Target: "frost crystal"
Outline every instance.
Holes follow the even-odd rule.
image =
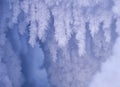
[[[100,68],[101,63],[104,62],[111,53],[112,48],[117,37],[116,30],[120,34],[119,30],[120,22],[120,0],[1,0],[0,6],[0,13],[2,13],[0,20],[0,78],[0,87],[21,87],[23,79],[22,76],[22,68],[26,67],[20,64],[23,62],[24,64],[25,59],[19,58],[21,57],[26,58],[31,57],[27,55],[32,55],[32,57],[35,57],[33,50],[28,49],[32,49],[29,44],[34,48],[39,42],[44,54],[45,60],[44,68],[45,66],[50,82],[50,84],[56,87],[88,87],[89,84],[93,76]],[[5,6],[8,5],[8,7]],[[28,61],[28,59],[25,60]]]

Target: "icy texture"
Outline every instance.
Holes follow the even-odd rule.
[[[41,71],[40,67],[42,64],[39,65],[39,61],[41,63],[43,57],[41,57],[42,53],[39,48],[38,43],[41,47],[45,58],[43,67],[47,68],[46,69],[51,86],[56,87],[88,87],[89,84],[94,74],[100,69],[101,63],[105,61],[110,56],[112,48],[117,37],[116,30],[120,35],[119,25],[120,27],[120,11],[119,0],[0,0],[0,32],[0,87],[21,87],[22,85],[25,87],[40,87],[39,81],[40,81],[39,76],[41,75],[40,71]]]

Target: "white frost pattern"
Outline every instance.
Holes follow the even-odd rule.
[[[92,77],[96,71],[100,69],[100,64],[110,55],[112,47],[114,43],[116,38],[115,35],[116,35],[115,28],[117,32],[118,30],[119,32],[120,17],[120,7],[119,5],[120,1],[118,0],[51,0],[15,0],[5,0],[10,3],[9,4],[9,9],[11,17],[7,15],[4,15],[5,18],[3,19],[5,24],[9,27],[9,23],[11,23],[10,25],[18,25],[19,30],[21,35],[25,35],[26,29],[28,32],[29,36],[29,40],[28,42],[33,48],[38,41],[41,45],[45,55],[45,59],[46,69],[49,76],[49,79],[52,85],[56,87],[87,87]],[[4,76],[7,77],[3,80],[2,81],[0,77],[0,84],[4,83],[3,87],[20,87],[22,82],[19,83],[17,79],[19,79],[22,74],[21,75],[20,61],[12,49],[10,43],[5,44],[4,42],[7,34],[5,36],[4,33],[5,31],[2,29],[0,29],[0,49],[3,49],[1,45],[8,45],[10,49],[9,57],[8,56],[6,60],[3,61],[8,63],[6,64],[2,63],[3,56],[0,55],[0,62],[1,66],[0,67],[3,66],[3,69],[0,68],[0,74],[1,76],[3,72],[7,73],[7,72],[11,72],[15,74],[19,74],[18,77],[14,78],[13,74],[8,75]],[[10,58],[11,63],[13,61],[13,65],[10,64],[10,71],[6,71],[6,69],[9,65],[8,60]],[[24,19],[25,20],[20,20],[21,14]],[[4,86],[5,82],[10,83],[6,86]],[[15,72],[12,69],[13,66],[17,72]],[[8,20],[9,21],[8,25],[7,25],[6,21]],[[14,65],[15,65],[17,66],[15,68]],[[15,59],[12,58],[17,58]]]
[[[79,33],[76,33],[77,38],[76,39],[78,40],[78,36],[82,38],[80,42],[80,39],[78,41],[79,45],[78,44],[80,51],[79,50],[80,55],[83,53],[85,53],[84,40],[82,41],[83,37],[85,40],[84,34],[85,29],[81,29],[84,28],[86,23],[84,22],[90,22],[90,28],[92,36],[94,36],[95,32],[96,34],[98,30],[101,22],[104,22],[104,26],[103,27],[105,31],[105,33],[106,41],[110,41],[110,32],[109,30],[110,24],[112,20],[111,20],[114,14],[110,12],[108,8],[110,4],[111,3],[107,0],[104,1],[100,0],[93,0],[95,1],[88,0],[84,1],[78,0],[73,1],[71,0],[64,0],[66,1],[59,0],[50,2],[49,0],[41,1],[43,0],[39,0],[27,1],[29,0],[17,1],[17,2],[13,0],[12,2],[13,12],[15,16],[13,16],[14,22],[20,12],[20,10],[23,10],[25,14],[29,15],[25,17],[27,17],[26,20],[30,22],[30,38],[29,42],[33,47],[35,43],[37,36],[40,40],[44,41],[47,35],[45,33],[49,26],[49,21],[51,16],[50,11],[54,17],[55,36],[56,41],[57,41],[59,46],[65,46],[68,42],[69,39],[70,41],[72,31],[76,31],[75,32],[79,31]],[[96,5],[99,8],[95,9],[96,12],[93,12]],[[103,4],[103,6],[99,6],[99,4]],[[16,7],[17,4],[18,7]],[[81,43],[83,44],[81,45],[80,43]],[[83,31],[83,36],[82,34]],[[86,8],[87,6],[87,10]],[[112,8],[111,6],[110,8]],[[15,5],[14,4],[15,2]],[[109,4],[106,4],[107,3]],[[17,10],[14,10],[15,9]],[[16,11],[18,12],[15,12]]]

